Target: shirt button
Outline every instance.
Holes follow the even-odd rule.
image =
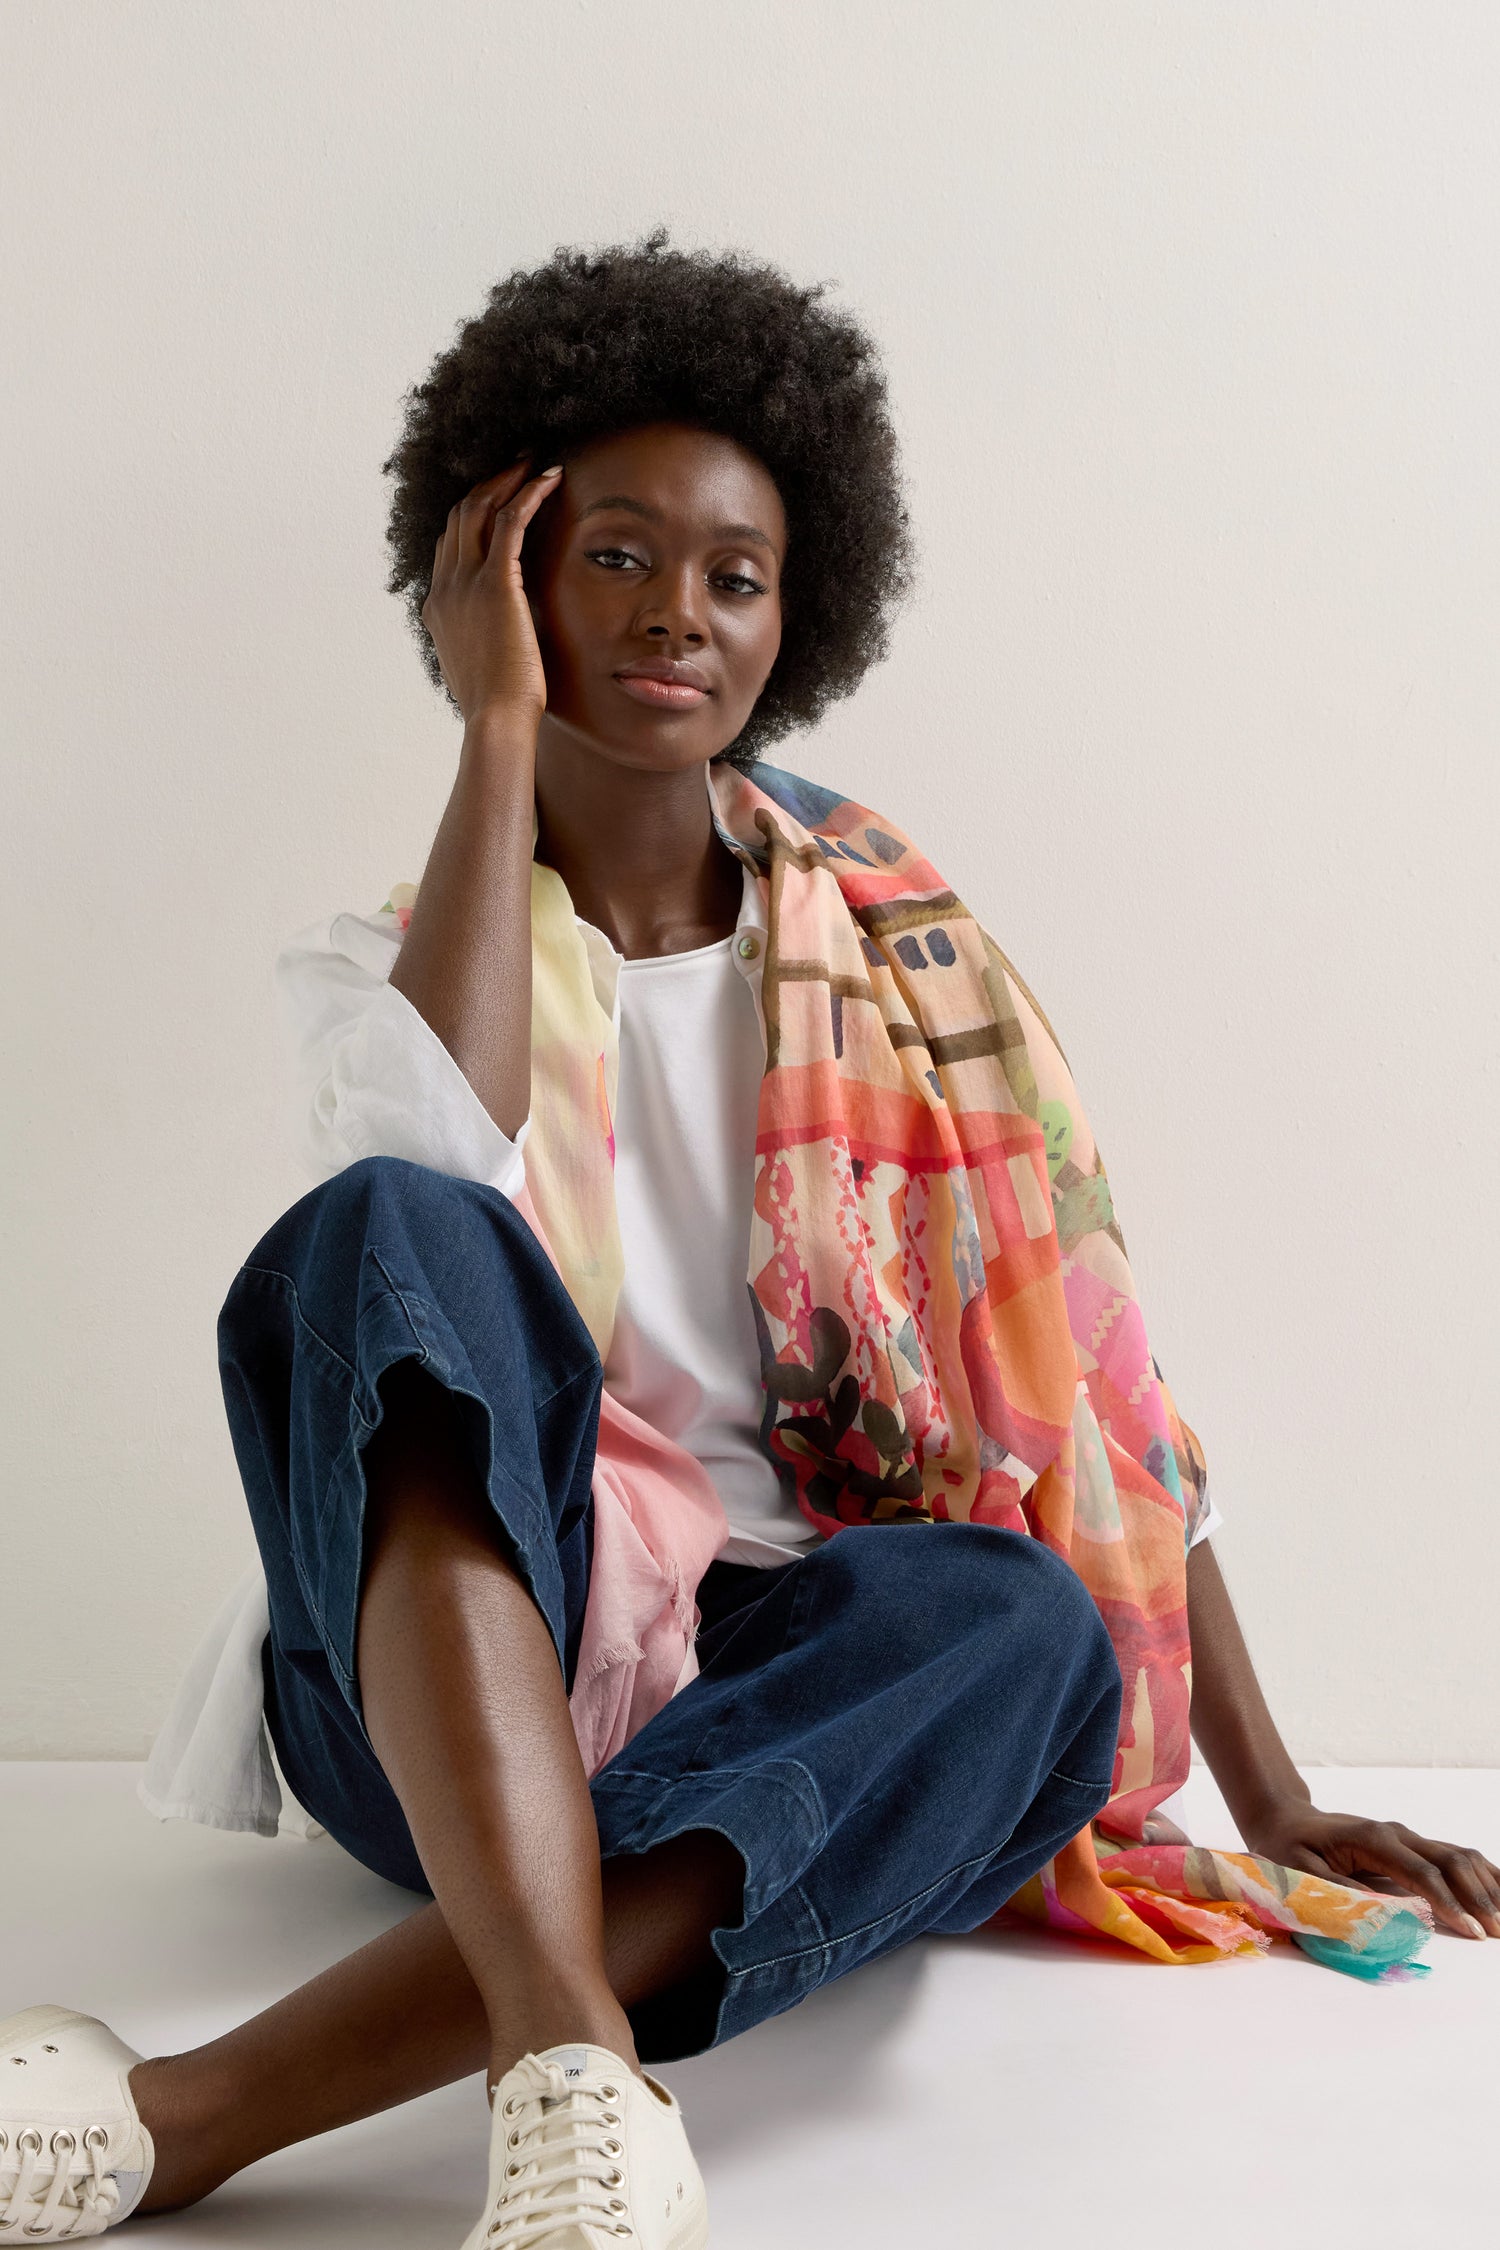
[[[759,940],[755,935],[745,934],[739,940],[737,949],[740,955],[748,960],[755,957],[759,950]]]

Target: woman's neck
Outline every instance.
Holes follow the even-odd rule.
[[[730,935],[738,922],[743,895],[742,865],[724,845],[713,824],[702,762],[668,772],[644,771],[605,760],[565,741],[538,742],[535,787],[538,827],[535,857],[562,877],[576,913],[599,929],[627,960],[696,949]]]

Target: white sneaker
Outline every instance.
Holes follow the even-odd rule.
[[[0,2243],[72,2241],[99,2234],[129,2216],[144,2195],[155,2163],[154,2144],[138,2115],[128,2084],[128,2071],[142,2059],[97,2019],[62,2007],[37,2006],[0,2022]]]
[[[500,2081],[493,2096],[489,2186],[486,2208],[461,2250],[616,2250],[623,2239],[639,2250],[702,2250],[708,2240],[706,2191],[686,2136],[680,2105],[657,2079],[639,2076],[619,2055],[597,2044],[563,2044],[525,2055]]]

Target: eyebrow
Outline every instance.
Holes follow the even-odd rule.
[[[615,508],[631,512],[653,523],[662,522],[661,511],[628,495],[616,494],[602,497],[589,504],[579,512],[578,521],[595,512]],[[714,536],[722,538],[734,538],[756,542],[775,554],[774,543],[762,529],[745,523],[722,523],[714,528]]]

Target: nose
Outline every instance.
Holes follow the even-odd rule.
[[[675,575],[658,583],[656,598],[643,609],[643,623],[648,634],[701,643],[705,637],[704,591],[694,570],[688,565]]]

